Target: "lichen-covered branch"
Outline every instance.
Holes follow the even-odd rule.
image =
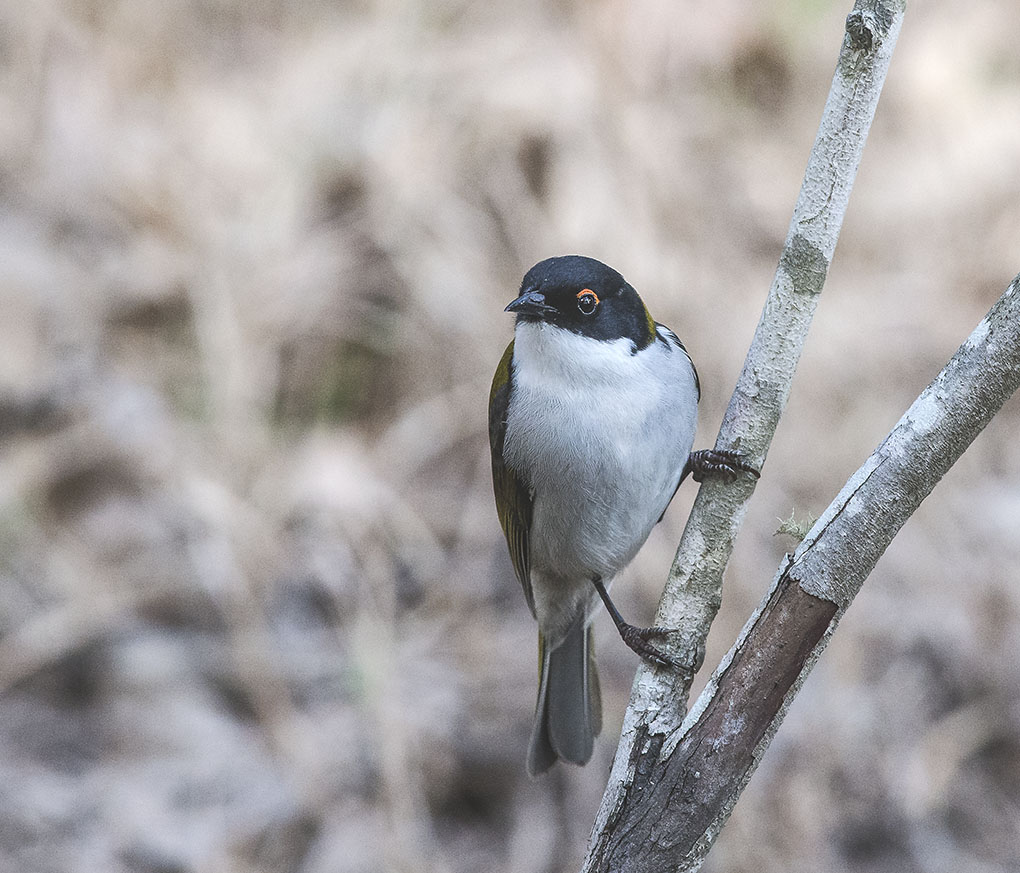
[[[790,558],[784,560],[771,589],[712,678],[678,732],[664,739],[645,732],[635,747],[635,764],[641,771],[643,791],[628,807],[627,827],[617,829],[599,844],[599,869],[638,871],[696,871],[775,733],[789,705],[854,596],[900,528],[1020,384],[1020,279],[1019,275],[971,335],[842,490]]]
[[[783,408],[835,247],[850,194],[906,7],[902,0],[857,0],[850,15],[832,84],[776,274],[715,446],[744,452],[755,464],[763,464]],[[722,487],[710,481],[701,487],[682,539],[654,623],[677,629],[672,641],[675,659],[690,666],[683,674],[639,666],[610,780],[595,825],[585,871],[611,870],[609,846],[615,835],[628,827],[637,801],[648,793],[647,765],[654,764],[661,749],[669,745],[684,718],[692,677],[703,659],[704,642],[721,600],[721,579],[755,482],[748,477]]]

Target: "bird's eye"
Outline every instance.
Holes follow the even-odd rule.
[[[580,312],[587,316],[592,315],[596,310],[599,304],[599,299],[595,293],[589,289],[583,289],[577,295],[577,305]]]

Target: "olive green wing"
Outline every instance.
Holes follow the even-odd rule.
[[[504,464],[504,443],[507,425],[507,409],[512,387],[512,360],[514,345],[512,341],[507,348],[497,368],[491,387],[489,401],[489,432],[494,492],[498,516],[505,536],[514,570],[522,586],[530,611],[535,614],[534,597],[530,580],[529,534],[532,515],[532,498],[528,488],[516,472]]]

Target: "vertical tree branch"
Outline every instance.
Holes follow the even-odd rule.
[[[904,0],[858,0],[846,21],[846,30],[831,88],[787,235],[780,261],[738,383],[724,418],[715,446],[742,451],[756,464],[763,463],[788,395],[800,353],[833,255],[857,169],[905,11]],[[639,666],[610,780],[594,826],[585,871],[618,869],[611,866],[610,843],[630,822],[640,798],[645,795],[651,768],[683,720],[692,679],[703,658],[705,637],[720,604],[722,575],[755,484],[744,478],[722,488],[709,481],[700,489],[669,576],[654,623],[677,629],[674,640],[676,658],[690,665],[683,674]]]

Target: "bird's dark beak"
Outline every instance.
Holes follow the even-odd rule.
[[[524,292],[505,307],[505,311],[515,313],[520,316],[539,318],[545,314],[555,311],[555,308],[546,303],[545,294],[533,290]]]

